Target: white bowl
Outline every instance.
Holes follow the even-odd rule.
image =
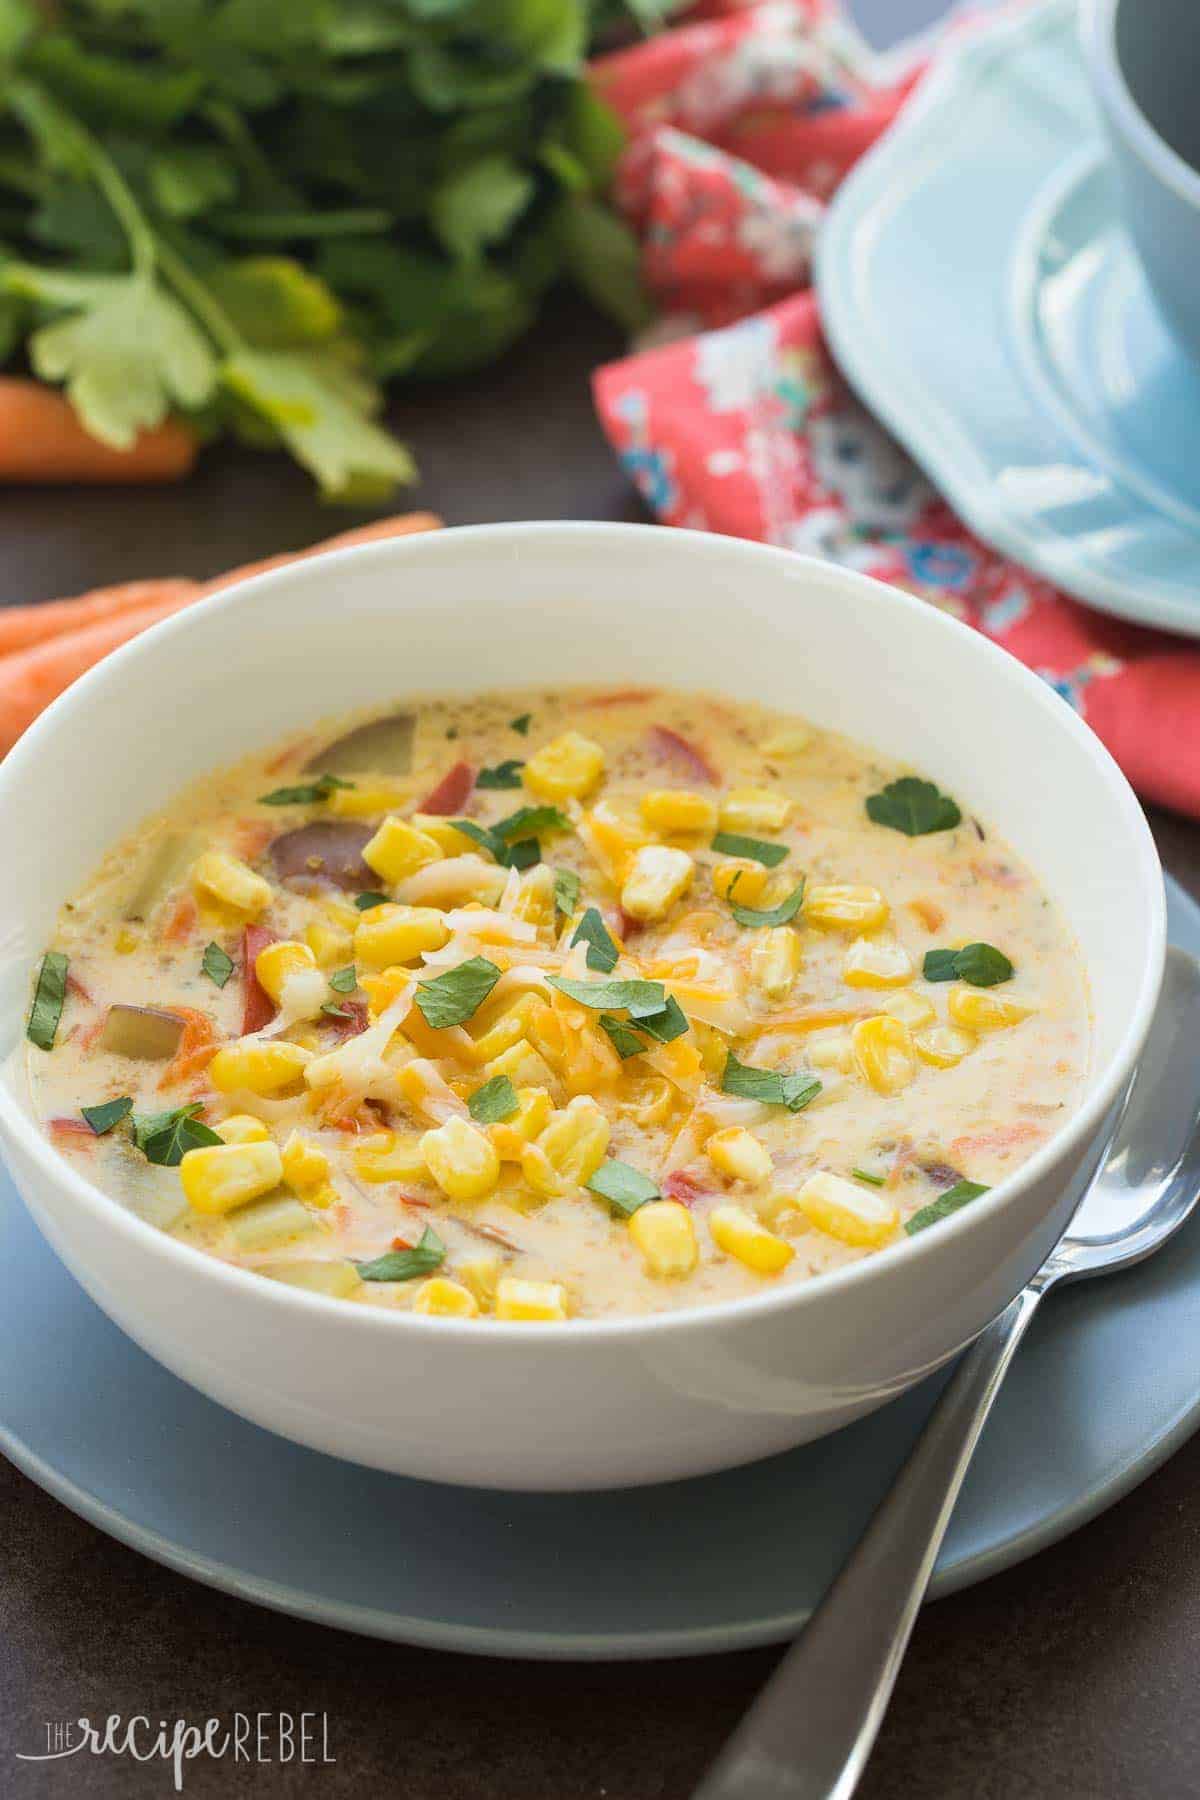
[[[969,1341],[1018,1291],[1060,1234],[1099,1155],[1153,1015],[1164,955],[1164,897],[1155,848],[1135,798],[1106,751],[1055,692],[983,639],[932,608],[854,572],[726,538],[629,525],[521,524],[453,531],[338,553],[262,576],[174,617],[105,661],[58,700],[0,767],[0,832],[9,849],[0,907],[0,1051],[11,1051],[22,1036],[31,975],[58,908],[114,842],[200,772],[271,744],[315,718],[416,693],[508,685],[646,681],[723,691],[792,710],[915,765],[997,826],[1065,911],[1088,967],[1094,1002],[1094,1065],[1081,1110],[1013,1178],[938,1227],[812,1283],[767,1288],[760,1297],[649,1318],[543,1325],[462,1323],[358,1307],[275,1284],[208,1258],[136,1219],[61,1159],[31,1119],[17,1083],[0,1087],[0,1140],[33,1217],[85,1289],[136,1341],[178,1375],[253,1421],[320,1450],[409,1476],[512,1489],[581,1489],[690,1476],[779,1451],[839,1427],[915,1383]]]

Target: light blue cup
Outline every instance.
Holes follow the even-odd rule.
[[[1113,154],[1125,220],[1161,312],[1181,347],[1200,360],[1200,105],[1196,99],[1200,66],[1200,0],[1083,0],[1083,39],[1092,83]]]

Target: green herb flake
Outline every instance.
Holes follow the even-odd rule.
[[[935,949],[925,953],[922,972],[927,981],[940,982],[958,979],[976,987],[990,987],[1011,979],[1015,970],[1010,960],[993,946],[976,941],[957,950]]]
[[[290,786],[285,786],[259,797],[258,804],[273,806],[308,805],[324,802],[335,789],[351,789],[357,784],[327,773],[319,776],[315,782]]]
[[[922,1208],[907,1221],[904,1228],[907,1235],[912,1236],[958,1211],[963,1207],[989,1191],[986,1185],[976,1183],[963,1179],[945,1191],[933,1202]]]
[[[619,959],[618,949],[607,929],[599,912],[595,907],[589,907],[584,913],[571,939],[571,948],[581,942],[587,943],[586,964],[588,968],[607,973],[614,969]]]
[[[225,986],[233,972],[235,966],[231,957],[214,941],[210,941],[204,950],[201,963],[202,972],[220,989]]]
[[[564,868],[554,870],[554,898],[556,911],[567,917],[573,915],[578,903],[582,885],[580,876],[576,871]]]
[[[358,910],[365,911],[389,902],[388,895],[375,891],[365,891],[355,896],[354,905]]]
[[[887,1177],[861,1168],[856,1167],[852,1171],[853,1178],[878,1188],[883,1188],[886,1184]]]
[[[130,1096],[124,1096],[90,1107],[80,1107],[81,1115],[96,1136],[104,1135],[132,1111],[133,1101]]]
[[[646,1041],[631,1025],[612,1014],[602,1013],[598,1022],[613,1044],[621,1060],[626,1060],[635,1055],[643,1053],[648,1047]]]
[[[482,790],[498,790],[519,789],[521,785],[521,772],[525,764],[517,759],[508,759],[494,766],[481,768],[476,777],[475,786]]]
[[[923,975],[925,980],[935,983],[951,981],[957,978],[957,951],[950,949],[939,948],[926,952],[923,962]]]
[[[955,829],[962,821],[961,810],[954,800],[940,792],[934,783],[908,775],[889,784],[879,793],[869,796],[866,801],[867,815],[874,823],[897,830],[911,837]]]
[[[134,1115],[132,1122],[134,1142],[152,1165],[177,1167],[187,1152],[193,1149],[223,1143],[219,1135],[197,1117],[202,1107],[198,1101],[174,1110],[152,1115]]]
[[[606,1200],[614,1212],[626,1218],[631,1217],[642,1206],[661,1197],[659,1188],[651,1179],[633,1166],[616,1159],[606,1159],[584,1185],[591,1192]]]
[[[523,737],[527,735],[531,724],[532,714],[527,712],[515,718],[509,722],[509,728]]]
[[[802,877],[795,889],[776,907],[768,909],[754,909],[731,902],[731,912],[737,923],[748,928],[778,927],[787,924],[797,915],[803,902],[805,883]]]
[[[524,836],[516,842],[508,843],[499,826],[492,828],[480,826],[474,821],[457,818],[451,821],[454,828],[470,838],[489,854],[500,866],[522,870],[536,864],[540,859],[540,845],[536,836]],[[557,810],[526,808],[501,823],[511,826],[514,820],[525,823],[537,813]]]
[[[571,821],[558,807],[551,805],[523,806],[492,826],[493,833],[504,842],[535,836],[547,831],[570,831],[572,827]]]
[[[32,1004],[27,1024],[27,1038],[40,1048],[48,1052],[53,1048],[65,1001],[69,963],[66,955],[58,952],[46,952],[39,970]]]
[[[342,1019],[350,1019],[354,1017],[353,1013],[347,1008],[330,999],[322,1003],[320,1009],[323,1014],[330,1017]]]
[[[472,1093],[468,1100],[468,1108],[472,1117],[479,1123],[486,1124],[501,1122],[513,1116],[519,1109],[520,1102],[511,1080],[504,1074],[490,1079]]]
[[[668,996],[665,1007],[660,1012],[639,1017],[638,1026],[662,1044],[666,1044],[683,1035],[690,1029],[689,1023],[678,1002],[673,996]]]
[[[497,966],[483,957],[474,957],[430,980],[418,984],[415,1001],[427,1023],[434,1030],[462,1024],[474,1015],[499,979],[501,972]]]
[[[416,1247],[404,1250],[392,1250],[373,1260],[357,1263],[357,1271],[362,1281],[377,1282],[405,1282],[431,1273],[440,1266],[446,1255],[446,1246],[430,1226],[426,1228]]]
[[[776,868],[789,854],[788,846],[737,834],[721,832],[713,838],[711,848],[719,854],[742,859],[753,860],[768,868]]]
[[[358,984],[356,966],[352,964],[342,968],[330,974],[328,980],[330,988],[339,993],[346,994],[354,992]]]
[[[822,1089],[821,1080],[801,1073],[786,1074],[779,1071],[754,1068],[740,1062],[733,1052],[729,1050],[722,1078],[722,1091],[738,1097],[756,1100],[766,1104],[786,1106],[790,1111],[799,1111],[811,1102]]]
[[[666,992],[661,982],[637,979],[586,982],[553,975],[547,977],[550,984],[585,1006],[615,1012],[624,1011],[639,1022],[663,1012],[667,1006]]]

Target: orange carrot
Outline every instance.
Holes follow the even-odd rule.
[[[28,648],[71,631],[143,611],[148,608],[199,596],[199,583],[183,578],[166,578],[131,582],[99,589],[78,598],[56,600],[40,604],[0,608],[0,656]]]
[[[282,566],[330,551],[439,529],[443,521],[432,513],[413,513],[388,517],[347,531],[297,552],[286,552],[238,567],[203,584],[201,594],[217,593],[238,582]]]
[[[207,1014],[199,1010],[175,1005],[171,1010],[185,1021],[184,1030],[174,1056],[163,1072],[159,1084],[160,1089],[173,1085],[204,1069],[219,1048],[213,1023]]]
[[[19,483],[144,483],[177,480],[190,472],[197,453],[197,438],[185,424],[171,418],[152,430],[142,432],[129,450],[116,450],[87,431],[69,401],[58,391],[33,380],[0,377],[0,481]]]
[[[162,934],[168,942],[182,942],[189,936],[197,921],[197,907],[192,895],[186,892],[177,898],[168,917],[162,928]]]

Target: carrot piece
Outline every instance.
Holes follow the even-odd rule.
[[[130,582],[100,589],[81,597],[0,609],[0,656],[22,650],[70,631],[199,594],[199,583],[183,578],[165,578]]]
[[[343,532],[300,551],[282,553],[238,567],[203,584],[201,594],[215,593],[261,573],[334,550],[435,530],[441,527],[442,521],[432,513],[411,513],[392,516]]]
[[[159,1088],[170,1086],[187,1079],[205,1069],[219,1047],[214,1024],[207,1014],[200,1010],[174,1005],[170,1010],[184,1021],[184,1030],[174,1057],[166,1067],[158,1084]]]
[[[454,765],[425,799],[417,810],[423,814],[445,816],[461,812],[470,796],[474,786],[475,772],[469,763],[461,761]]]
[[[173,419],[140,434],[130,450],[116,450],[88,432],[65,395],[42,383],[20,378],[1,378],[0,383],[0,481],[23,483],[136,483],[176,481],[192,471],[197,452],[197,437],[184,423]]]
[[[708,784],[718,784],[721,776],[702,749],[671,728],[656,724],[649,729],[650,748],[659,760],[672,766],[682,776]]]
[[[197,906],[191,893],[183,893],[176,900],[163,924],[162,935],[169,942],[182,942],[189,936],[197,921]]]

